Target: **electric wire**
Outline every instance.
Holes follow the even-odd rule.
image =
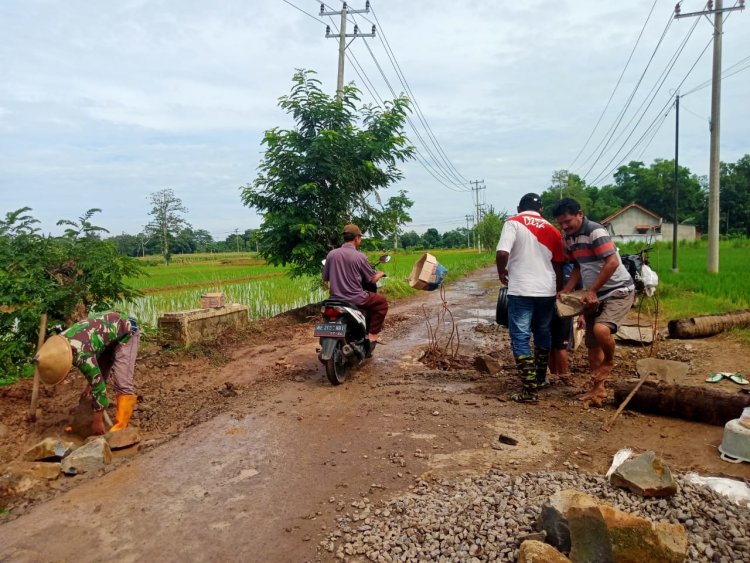
[[[631,104],[665,37],[673,21],[671,14],[656,45],[653,50],[646,65],[624,105],[613,122],[592,152],[580,166],[585,167],[599,150],[599,154],[587,173],[588,174],[596,165],[596,164],[602,157],[608,147],[610,142]]]
[[[622,71],[597,121],[581,149],[573,160],[569,165],[567,169],[570,170],[578,160],[588,145],[599,126],[617,90],[638,46],[640,41],[653,13],[655,7],[658,0],[655,0],[644,23],[633,47]]]
[[[721,81],[750,67],[747,66],[730,73],[729,71],[738,66],[750,61],[750,56],[748,56],[734,63],[722,71],[722,75],[720,78]],[[711,85],[712,81],[713,80],[709,79],[685,92],[681,97],[684,97],[707,87]]]
[[[678,91],[693,71],[713,41],[713,37],[705,46],[681,81],[675,90]],[[641,140],[639,139],[631,150],[610,170],[599,175],[591,184],[594,184],[612,174],[630,155]],[[660,114],[671,103],[675,95],[673,94],[659,112]],[[645,115],[645,112],[641,118]],[[610,162],[611,165],[612,160]]]
[[[381,24],[373,7],[371,5],[371,10],[379,31],[378,37],[383,45],[398,77],[414,104],[418,117],[424,126],[434,145],[445,161],[450,166],[459,182],[463,182],[468,183],[468,181],[455,167],[435,135],[424,114],[408,81],[401,68],[391,47],[382,24]]]
[[[640,114],[640,116],[628,135],[604,168],[607,169],[616,158],[632,136],[650,108],[669,75],[672,71],[680,55],[681,55],[699,20],[696,19],[695,23],[688,34],[683,40],[677,50],[672,56],[666,67],[648,93],[628,122],[618,135],[613,142],[617,143],[622,137],[631,125],[636,117]],[[587,178],[591,171],[590,169],[584,177]],[[705,53],[705,47],[701,54]],[[698,63],[697,59],[693,67]],[[643,108],[648,100],[648,104]]]
[[[419,164],[437,181],[446,188],[458,192],[465,192],[469,190],[460,185],[456,185],[455,181],[450,178],[441,170],[435,167],[425,156],[421,154],[418,147],[415,147],[415,151],[414,155]],[[396,97],[395,92],[378,61],[367,42],[364,43],[370,53],[386,84],[394,97]],[[411,126],[420,141],[434,162],[437,162],[436,158],[424,141],[421,135],[408,115],[405,115],[407,121]],[[377,92],[371,81],[372,89],[377,97],[373,98],[382,102],[383,98]],[[338,28],[332,18],[329,16],[331,23],[336,31],[339,32]],[[364,70],[360,63],[358,63],[363,72]],[[352,50],[352,57],[356,58]],[[373,96],[373,91],[369,93]]]

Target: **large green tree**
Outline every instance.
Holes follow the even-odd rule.
[[[188,210],[183,204],[181,199],[177,197],[172,189],[164,189],[151,194],[150,199],[152,208],[149,213],[152,217],[151,222],[145,228],[147,234],[157,240],[165,264],[169,264],[172,251],[170,246],[183,230],[191,227],[183,216]]]
[[[393,247],[398,248],[399,237],[402,232],[402,227],[412,220],[407,210],[412,207],[414,202],[406,196],[406,190],[400,190],[397,196],[390,197],[380,213],[380,218],[378,222],[379,229],[384,235],[392,237]]]
[[[750,155],[745,155],[735,163],[721,164],[720,196],[721,231],[726,234],[742,234],[750,237]]]
[[[487,251],[493,250],[497,246],[504,222],[507,217],[505,213],[497,213],[491,205],[489,210],[483,214],[482,218],[475,227],[475,231],[482,248]]]
[[[321,261],[330,250],[341,244],[341,230],[346,223],[355,222],[364,230],[376,227],[379,209],[372,202],[380,190],[403,177],[397,165],[412,157],[413,150],[402,130],[409,106],[407,98],[399,97],[381,107],[360,105],[359,90],[353,85],[344,86],[341,101],[325,93],[312,71],[300,70],[294,74],[291,93],[280,98],[279,106],[291,116],[295,125],[290,129],[273,128],[265,132],[263,143],[266,148],[256,180],[240,189],[243,203],[258,210],[263,217],[258,236],[259,253],[272,264],[291,265],[291,275],[319,274]]]

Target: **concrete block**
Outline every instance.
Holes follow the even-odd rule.
[[[158,319],[158,326],[160,333],[160,340],[162,345],[187,347],[195,343],[215,338],[228,328],[243,329],[249,325],[249,314],[248,307],[238,304],[230,304],[225,306],[208,309],[196,309],[192,310],[166,313]]]

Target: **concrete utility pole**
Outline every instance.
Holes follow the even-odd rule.
[[[679,104],[680,96],[677,92],[675,100],[676,117],[675,124],[675,147],[674,170],[674,179],[673,194],[674,198],[673,231],[673,235],[672,239],[673,243],[672,258],[672,271],[678,273],[677,251],[678,243],[678,216],[679,178],[678,164],[679,134]]]
[[[472,184],[471,192],[476,192],[475,201],[475,208],[476,212],[475,219],[475,224],[478,225],[480,221],[480,199],[479,192],[486,189],[486,186],[484,186],[484,180],[469,181],[469,183]],[[481,242],[478,236],[475,237],[476,248],[481,251]]]
[[[675,18],[714,15],[714,21],[711,114],[710,144],[708,234],[707,271],[711,273],[719,273],[719,221],[720,199],[720,115],[722,51],[723,13],[739,10],[744,10],[744,0],[739,0],[738,5],[730,8],[723,8],[723,0],[716,0],[715,5],[713,0],[708,0],[706,10],[682,14],[679,2],[675,7]]]
[[[346,34],[347,14],[369,13],[370,9],[370,2],[367,0],[365,6],[365,10],[358,10],[350,9],[345,1],[340,11],[325,11],[325,5],[321,3],[319,16],[326,16],[341,15],[339,30],[338,34],[332,34],[330,26],[326,26],[326,38],[339,38],[339,44],[338,72],[337,81],[337,100],[341,101],[343,96],[344,76],[344,63],[345,51],[348,46],[346,42],[346,37],[351,37],[352,41],[358,37],[375,37],[376,29],[375,25],[372,26],[372,30],[370,34],[366,34],[360,33],[358,26],[354,25],[354,33],[350,34]]]
[[[470,214],[466,214],[465,217],[467,224],[467,248],[471,248],[470,239],[470,233],[469,222],[472,221],[473,223],[473,216]]]

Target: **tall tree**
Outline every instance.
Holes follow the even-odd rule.
[[[498,214],[491,205],[489,210],[485,213],[475,228],[476,233],[481,246],[486,250],[493,250],[498,243],[504,222],[507,217],[506,213]]]
[[[340,101],[326,94],[312,71],[301,70],[294,74],[291,92],[280,99],[279,106],[294,118],[294,129],[274,128],[265,132],[263,144],[267,147],[256,180],[242,188],[241,198],[245,205],[256,208],[263,216],[258,237],[260,254],[272,264],[290,264],[291,275],[319,274],[320,262],[330,250],[341,243],[341,232],[345,223],[356,222],[364,231],[375,225],[377,209],[368,201],[368,196],[377,196],[379,190],[403,177],[396,165],[412,157],[413,150],[403,132],[408,104],[407,98],[399,97],[381,107],[359,106],[359,92],[353,84],[345,86]]]
[[[189,223],[181,216],[188,212],[179,197],[177,197],[172,189],[164,189],[154,193],[150,197],[152,208],[149,214],[154,218],[146,227],[146,232],[158,240],[161,253],[165,264],[169,264],[171,254],[170,243],[183,229],[190,228]]]
[[[563,198],[568,197],[576,199],[584,210],[584,212],[588,212],[592,204],[592,200],[585,183],[578,175],[571,173],[568,170],[562,169],[553,172],[550,185],[541,195],[545,218],[551,219],[549,212],[556,201]]]
[[[380,230],[386,234],[391,236],[393,241],[393,247],[398,249],[398,243],[399,237],[402,231],[402,227],[412,220],[407,210],[413,206],[414,202],[406,196],[406,190],[400,190],[398,196],[392,196],[383,207],[381,214],[382,227]]]
[[[428,228],[426,232],[422,236],[422,240],[425,247],[429,249],[440,248],[442,245],[442,238],[440,234],[436,228]]]
[[[735,163],[721,164],[721,180],[720,184],[721,196],[720,202],[721,206],[722,232],[729,234],[735,233],[750,236],[750,155],[745,155]]]

